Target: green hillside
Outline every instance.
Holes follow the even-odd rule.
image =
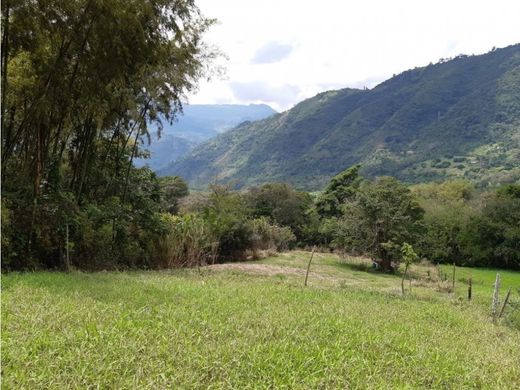
[[[265,104],[236,105],[230,104],[194,104],[184,106],[182,114],[178,116],[176,121],[170,123],[166,118],[160,117],[163,127],[159,135],[156,124],[150,124],[152,134],[149,145],[145,142],[142,148],[148,150],[148,158],[133,159],[137,167],[147,165],[154,171],[160,170],[179,158],[187,154],[201,143],[224,132],[233,128],[243,122],[263,119],[277,112]]]
[[[214,181],[231,182],[238,186],[252,185],[270,181],[287,181],[301,188],[312,189],[321,188],[331,176],[356,163],[362,163],[365,176],[392,175],[409,183],[459,177],[470,179],[482,186],[499,182],[511,182],[520,179],[520,44],[476,56],[461,56],[401,73],[369,90],[346,89],[322,93],[300,103],[290,110],[263,120],[244,124],[201,145],[185,158],[167,167],[160,173],[181,175],[197,188]]]

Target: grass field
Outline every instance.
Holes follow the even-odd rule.
[[[514,287],[511,306],[507,308],[507,316],[494,325],[488,313],[496,270],[456,269],[456,292],[450,293],[435,280],[434,269],[425,265],[412,266],[414,281],[406,283],[407,296],[400,296],[400,277],[368,272],[360,259],[341,260],[334,255],[316,254],[308,287],[302,288],[309,252],[291,252],[257,262],[215,266],[196,270],[152,272],[48,273],[10,274],[2,276],[2,389],[141,388],[155,389],[172,388],[277,388],[303,389],[336,388],[520,388],[520,331],[516,326],[515,307],[519,301],[520,273],[502,271],[502,297],[508,285]],[[474,283],[474,299],[469,303],[465,298],[467,286],[462,282],[471,275]],[[445,271],[451,276],[451,267],[444,267]]]

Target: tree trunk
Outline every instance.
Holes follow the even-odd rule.
[[[391,260],[385,257],[386,258],[380,258],[382,259],[378,261],[379,266],[381,267],[383,271],[389,272],[393,272],[394,270],[393,266],[392,268]]]
[[[6,107],[7,80],[8,52],[9,54],[9,18],[10,10],[9,5],[7,5],[2,18],[3,30],[1,48],[2,53],[1,64],[2,69],[1,102],[2,115],[1,116],[2,120],[1,127],[5,132],[5,114],[7,110]]]

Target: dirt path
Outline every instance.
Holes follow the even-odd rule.
[[[279,275],[296,275],[304,277],[306,272],[304,269],[276,265],[252,263],[227,263],[223,264],[218,264],[206,266],[205,268],[211,270],[236,270],[248,273],[262,274],[270,276]],[[313,278],[322,279],[337,280],[337,278],[316,273],[311,271],[309,275]]]

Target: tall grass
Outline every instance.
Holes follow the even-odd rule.
[[[154,251],[157,264],[163,267],[171,268],[178,267],[191,267],[214,263],[218,253],[218,241],[212,230],[210,225],[202,218],[193,214],[188,214],[181,217],[167,214],[163,216],[168,226],[169,232],[155,241],[154,246]]]
[[[251,247],[254,257],[258,257],[257,251],[264,250],[273,252],[282,251],[289,249],[289,246],[296,241],[296,237],[289,227],[281,227],[272,223],[265,216],[248,221],[247,226],[250,235]]]

